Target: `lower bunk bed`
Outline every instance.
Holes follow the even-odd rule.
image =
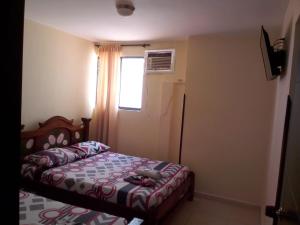
[[[19,225],[36,225],[40,224],[55,225],[98,225],[142,225],[143,220],[135,218],[129,221],[124,218],[116,216],[101,212],[79,207],[72,205],[67,204],[47,198],[43,197],[39,195],[22,190],[19,190]]]
[[[84,118],[84,126],[73,126],[73,121],[60,117],[54,117],[41,124],[38,130],[22,132],[22,173],[22,186],[28,190],[52,199],[74,205],[123,217],[130,220],[135,217],[142,218],[145,224],[158,225],[171,210],[176,206],[179,201],[187,199],[192,200],[194,191],[194,173],[188,168],[182,165],[121,154],[117,153],[101,143],[87,140],[88,134],[88,120]],[[136,184],[126,181],[126,177],[136,175],[136,171],[143,167],[167,176],[157,179],[151,187]]]

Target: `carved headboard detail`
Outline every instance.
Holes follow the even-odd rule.
[[[54,116],[44,122],[39,122],[39,128],[35,130],[21,132],[21,158],[29,154],[39,151],[54,147],[64,147],[80,142],[88,140],[89,136],[89,124],[92,119],[86,118],[82,118],[82,124],[78,125],[73,125],[73,120],[69,120],[63,117],[59,116]],[[21,125],[22,129],[24,128],[24,125]]]

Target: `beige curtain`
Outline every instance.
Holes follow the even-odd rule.
[[[97,89],[97,98],[93,116],[92,121],[93,121],[92,130],[93,135],[95,139],[101,142],[110,146],[115,150],[117,149],[116,142],[117,144],[117,124],[118,108],[119,86],[119,79],[120,57],[121,49],[120,45],[101,45],[98,50],[99,62],[98,72]]]

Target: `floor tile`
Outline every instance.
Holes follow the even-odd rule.
[[[192,201],[185,201],[176,207],[168,217],[164,220],[163,225],[259,225],[260,217],[260,213],[259,209],[223,202],[220,201],[202,198],[196,198]]]

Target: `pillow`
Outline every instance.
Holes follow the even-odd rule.
[[[49,156],[41,154],[40,155],[38,151],[37,153],[28,155],[24,158],[24,162],[27,163],[31,163],[37,165],[41,167],[45,167],[49,168],[53,166],[54,164],[52,160],[51,160]]]
[[[77,154],[65,148],[50,148],[52,149],[43,150],[29,155],[24,158],[25,163],[32,163],[37,165],[40,167],[48,168],[56,166],[61,166],[74,161],[80,158],[81,157]]]
[[[21,170],[21,176],[24,178],[32,180],[39,179],[40,174],[41,176],[42,171],[40,167],[34,164],[28,163],[24,163],[23,165],[22,163]]]
[[[102,143],[95,141],[85,141],[87,142],[83,142],[77,143],[68,147],[68,149],[75,153],[76,153],[82,158],[86,158],[106,151],[111,148],[110,147]]]

